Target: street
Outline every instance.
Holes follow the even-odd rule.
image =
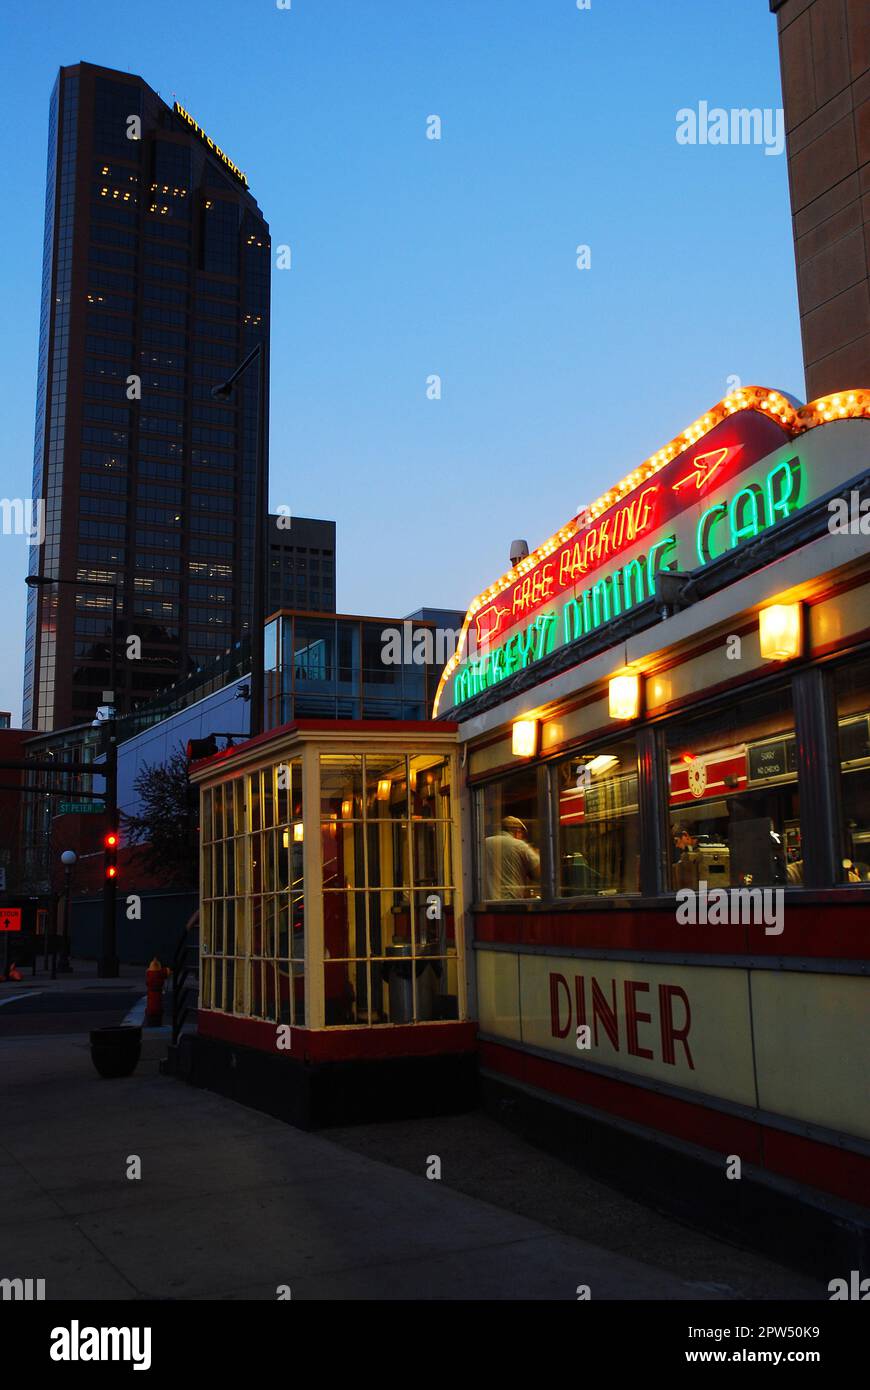
[[[584,1286],[592,1299],[738,1300],[820,1298],[825,1294],[812,1280],[696,1232],[606,1187],[512,1135],[483,1113],[309,1133],[157,1073],[169,1030],[145,1031],[142,1062],[129,1080],[101,1081],[90,1063],[86,1027],[120,1021],[141,994],[134,980],[96,982],[89,971],[21,999],[22,985],[0,985],[0,1065],[3,1117],[0,1164],[5,1200],[0,1217],[0,1277],[45,1277],[47,1299],[275,1299],[284,1287],[297,1299],[576,1299]],[[425,1177],[433,1154],[441,1159],[441,1180]]]
[[[94,1028],[115,1023],[133,1007],[142,994],[142,990],[132,987],[110,987],[95,985],[83,988],[63,987],[59,980],[51,990],[24,981],[0,986],[0,1039],[36,1034],[59,1033],[81,1033]]]

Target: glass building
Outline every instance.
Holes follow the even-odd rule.
[[[427,718],[444,665],[453,652],[463,615],[449,610],[420,610],[432,618],[382,619],[340,615],[330,617],[282,610],[268,618],[265,633],[265,728],[273,729],[298,719],[381,720],[419,720]]]
[[[177,102],[171,108],[139,77],[83,63],[60,69],[50,103],[33,498],[42,515],[45,539],[31,548],[30,574],[65,582],[30,588],[27,617],[23,725],[45,731],[90,719],[110,686],[113,606],[116,612],[116,705],[126,712],[241,638],[250,621],[257,446],[257,373],[245,373],[232,400],[216,402],[210,393],[257,342],[269,340],[270,245],[268,227],[237,165]]]

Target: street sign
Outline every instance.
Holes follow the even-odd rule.
[[[102,801],[61,801],[58,805],[57,815],[71,814],[94,813],[101,813],[105,808]]]
[[[21,908],[5,907],[0,909],[0,933],[5,932],[21,932]]]

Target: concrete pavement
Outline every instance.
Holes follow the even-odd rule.
[[[0,1044],[0,1276],[45,1278],[48,1299],[275,1299],[282,1284],[298,1299],[576,1299],[578,1286],[588,1284],[592,1299],[709,1299],[717,1296],[666,1272],[453,1190],[437,1181],[402,1171],[157,1073],[163,1038],[146,1039],[141,1064],[131,1079],[104,1081],[93,1071],[85,1035],[10,1038]],[[141,1179],[128,1178],[134,1157],[141,1160]]]
[[[72,972],[60,974],[52,981],[50,965],[47,970],[40,955],[34,975],[31,965],[19,966],[20,971],[23,977],[21,981],[5,981],[0,978],[0,1003],[14,993],[27,993],[36,989],[43,991],[114,990],[125,987],[140,987],[145,992],[145,967],[140,965],[120,964],[118,977],[111,978],[98,978],[96,962],[77,959],[71,960]]]
[[[86,1034],[89,1029],[119,1022],[128,1015],[133,1015],[129,1021],[141,1024],[145,1006],[144,971],[138,967],[123,966],[117,978],[101,979],[96,976],[96,966],[89,962],[75,962],[73,973],[59,975],[52,981],[50,973],[40,969],[34,977],[28,970],[21,981],[0,982],[0,1042],[14,1036],[66,1033]],[[171,995],[166,995],[165,1018],[171,1013]]]

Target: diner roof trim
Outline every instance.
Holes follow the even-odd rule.
[[[572,519],[472,600],[467,611],[456,648],[441,674],[433,707],[436,714],[444,689],[467,649],[468,629],[475,614],[602,514],[702,439],[726,419],[742,411],[752,411],[778,422],[787,438],[793,439],[817,427],[837,420],[870,418],[870,389],[848,389],[822,397],[805,405],[780,391],[758,386],[746,386],[730,393],[591,504],[575,514]]]
[[[345,743],[349,741],[374,746],[402,745],[455,746],[458,726],[455,722],[443,720],[408,721],[392,720],[333,720],[299,719],[263,732],[240,743],[230,746],[192,764],[189,775],[192,782],[203,781],[226,769],[236,769],[249,763],[252,757],[267,752],[271,745],[296,745],[301,748],[306,742]]]

